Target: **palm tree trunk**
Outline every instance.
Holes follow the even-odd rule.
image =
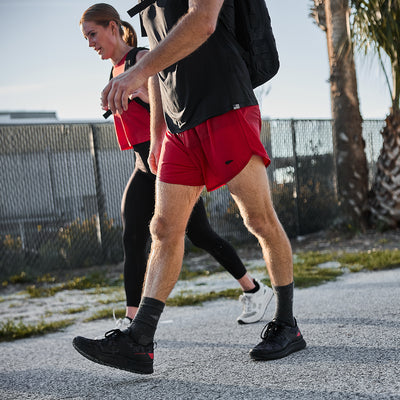
[[[392,77],[392,86],[391,90],[392,98],[392,105],[390,112],[385,121],[385,125],[381,132],[383,143],[381,151],[377,161],[373,184],[369,196],[369,206],[371,214],[371,223],[382,229],[395,228],[400,227],[400,71],[399,67],[400,63],[400,56],[396,53],[397,57],[391,57]]]
[[[349,25],[349,7],[348,0],[324,0],[324,5],[328,51],[330,70],[331,104],[333,123],[333,137],[337,174],[339,203],[341,212],[340,217],[342,224],[354,228],[364,230],[367,225],[368,172],[365,151],[365,144],[362,134],[362,119],[360,114],[355,67]]]
[[[377,163],[377,169],[371,191],[370,208],[373,222],[381,228],[395,228],[400,226],[400,112],[396,111],[392,111],[386,119],[386,124],[381,132],[383,139],[383,145]]]

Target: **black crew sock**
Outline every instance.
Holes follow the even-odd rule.
[[[147,345],[153,342],[155,333],[159,319],[164,308],[165,304],[158,300],[148,297],[144,297],[141,301],[138,311],[132,323],[128,329],[127,328],[128,333],[135,342],[142,345]]]
[[[291,326],[295,326],[295,321],[293,315],[293,299],[294,281],[290,284],[285,286],[276,286],[272,285],[273,290],[275,294],[276,304],[276,309],[274,319],[289,325]]]
[[[244,291],[244,293],[256,293],[260,288],[260,286],[258,282],[253,278],[253,282],[255,285],[256,286],[252,289],[247,291]]]

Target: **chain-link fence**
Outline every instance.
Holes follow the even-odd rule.
[[[59,123],[34,125],[0,125],[0,183],[1,187],[0,208],[0,279],[25,271],[30,274],[42,273],[61,268],[73,268],[121,261],[123,256],[121,234],[120,203],[123,191],[134,166],[134,151],[119,151],[112,124]],[[262,140],[272,159],[272,163],[268,170],[275,207],[282,223],[290,237],[317,231],[328,226],[335,216],[337,208],[335,167],[333,159],[331,120],[268,120],[263,122]],[[244,226],[236,207],[225,187],[203,195],[212,226],[220,235],[233,242],[253,240]],[[384,121],[364,121],[364,135],[366,142],[366,152],[372,178],[374,163],[378,157],[382,142],[379,132]]]

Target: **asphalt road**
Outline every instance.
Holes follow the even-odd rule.
[[[259,335],[264,325],[272,317],[274,305],[270,305],[263,322],[247,326],[239,326],[235,320],[240,310],[239,302],[232,300],[221,300],[194,307],[167,308],[162,317],[156,337],[158,347],[155,352],[155,373],[151,375],[138,375],[95,364],[85,359],[74,350],[71,343],[75,335],[94,337],[110,328],[110,321],[99,321],[71,326],[63,332],[19,341],[0,343],[0,399],[235,399],[400,399],[400,269],[390,271],[347,274],[337,280],[318,287],[295,290],[295,313],[307,345],[307,349],[280,360],[265,362],[253,362],[248,355],[249,349],[259,341]]]

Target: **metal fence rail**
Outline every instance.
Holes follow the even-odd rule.
[[[113,125],[106,123],[58,123],[31,125],[0,125],[0,279],[5,278],[23,271],[32,274],[42,273],[58,268],[73,268],[101,263],[112,263],[122,260],[120,204],[123,191],[134,166],[134,151],[120,151],[115,137]],[[265,120],[262,127],[262,140],[273,161],[267,171],[271,181],[271,189],[277,212],[289,236],[300,235],[320,230],[328,226],[335,217],[337,208],[335,167],[333,157],[331,120]],[[236,207],[225,187],[216,191],[203,194],[210,220],[215,230],[227,239],[234,242],[252,240],[244,226]],[[363,128],[371,181],[382,142],[379,132],[383,125],[383,120],[366,120]]]

